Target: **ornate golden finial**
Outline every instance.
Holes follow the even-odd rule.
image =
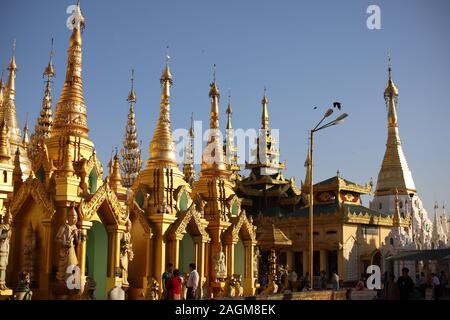
[[[131,89],[129,94],[127,100],[130,104],[134,104],[136,101],[136,96],[134,88],[134,69],[132,69],[131,74]]]
[[[216,97],[217,99],[217,103],[220,98],[220,92],[216,83],[216,64],[214,64],[213,67],[213,81],[210,86],[210,90],[209,95],[211,98]]]
[[[81,11],[80,0],[78,0],[77,3],[76,7],[76,11],[74,13],[74,19],[72,23],[73,27],[81,30],[82,32],[85,28],[85,20],[83,16]]]
[[[265,130],[269,129],[269,117],[267,105],[268,105],[268,100],[266,94],[266,87],[264,87],[264,93],[262,101],[262,129],[266,129]]]
[[[132,186],[140,171],[142,166],[141,153],[140,146],[138,142],[138,138],[136,126],[134,106],[136,102],[136,95],[134,89],[134,70],[132,70],[131,85],[131,90],[127,100],[129,103],[129,110],[121,154],[122,160],[120,164],[122,183],[124,187],[129,188]]]
[[[47,77],[47,81],[48,81],[56,75],[55,72],[53,64],[53,60],[54,52],[53,48],[54,44],[54,39],[52,36],[51,43],[51,48],[49,62],[47,66],[44,71],[43,76],[46,77]]]
[[[392,79],[391,75],[392,69],[391,57],[391,53],[389,49],[388,54],[388,73],[389,79]]]
[[[172,74],[169,66],[169,62],[171,58],[168,53],[169,47],[168,45],[167,48],[167,52],[165,58],[165,67],[160,80],[162,86],[164,87],[165,84],[172,86],[173,84]],[[170,94],[168,91],[167,95],[170,96]],[[167,86],[167,90],[169,90],[169,86]]]
[[[398,89],[394,82],[392,78],[392,68],[391,55],[389,51],[388,54],[388,84],[385,90],[384,94],[385,98],[390,98],[390,99],[398,97],[399,93]]]
[[[165,59],[166,65],[168,65],[171,58],[169,54],[169,47],[167,44],[166,49],[166,54]]]
[[[87,107],[84,100],[82,81],[82,38],[80,29],[84,29],[85,23],[79,5],[76,9],[70,45],[68,52],[68,58],[65,81],[60,98],[56,106],[55,119],[52,131],[52,136],[81,136],[87,138],[89,130],[87,126]]]
[[[45,89],[43,98],[42,103],[41,111],[35,125],[34,133],[31,135],[31,139],[30,158],[35,159],[39,153],[41,147],[43,147],[45,140],[50,137],[51,129],[53,125],[52,101],[52,83],[56,73],[52,62],[54,54],[53,47],[54,42],[52,37],[51,44],[51,48],[49,62],[43,73],[43,77],[46,77],[45,84]]]
[[[171,166],[177,166],[176,149],[172,134],[170,116],[170,89],[173,83],[171,71],[168,64],[166,64],[165,68],[160,81],[161,83],[162,89],[160,105],[160,114],[157,125],[154,132],[153,138],[150,145],[150,158],[149,162],[153,165],[158,164],[163,164]]]
[[[17,69],[17,66],[15,60],[15,55],[16,43],[16,39],[14,39],[13,42],[11,56],[11,58],[9,66],[8,70],[9,69],[15,69],[13,70]]]

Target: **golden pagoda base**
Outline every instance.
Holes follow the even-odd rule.
[[[13,297],[13,290],[9,289],[4,289],[6,290],[0,290],[0,300],[11,300]]]
[[[210,286],[212,293],[213,297],[216,298],[224,297],[225,295],[225,288],[226,284],[225,281],[218,281],[216,282],[212,282]]]

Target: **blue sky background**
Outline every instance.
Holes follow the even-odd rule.
[[[450,2],[446,0],[388,1],[286,1],[265,0],[253,1],[221,1],[191,0],[153,1],[133,0],[127,1],[85,0],[80,2],[88,26],[84,33],[84,91],[88,109],[88,123],[101,160],[106,165],[113,147],[121,144],[128,108],[126,100],[129,89],[130,68],[136,68],[137,123],[145,161],[148,157],[148,148],[158,116],[160,91],[159,78],[163,67],[166,45],[170,46],[171,63],[175,84],[172,91],[172,129],[188,126],[191,112],[195,112],[195,119],[208,122],[209,112],[208,86],[211,81],[211,65],[217,63],[217,80],[222,93],[221,106],[221,126],[225,127],[226,95],[231,88],[235,128],[258,128],[260,124],[262,90],[267,85],[271,128],[280,128],[282,160],[287,160],[287,176],[295,176],[298,184],[304,176],[303,165],[307,150],[307,132],[320,118],[324,109],[333,101],[341,101],[349,117],[345,124],[321,132],[316,139],[315,182],[331,177],[339,169],[342,176],[359,183],[366,183],[370,177],[377,177],[386,144],[386,114],[383,93],[387,80],[386,54],[389,49],[392,53],[394,78],[400,90],[399,121],[404,150],[418,190],[431,216],[435,200],[450,202],[449,102],[450,98]],[[43,90],[42,72],[47,62],[51,36],[55,38],[55,64],[57,75],[54,87],[54,100],[58,99],[64,78],[70,32],[66,27],[66,8],[75,0],[0,0],[0,65],[5,68],[9,60],[12,40],[17,39],[16,55],[19,71],[17,78],[17,113],[22,126],[28,112],[31,129],[40,110]],[[371,3],[381,6],[382,30],[368,30],[366,26],[367,8]]]

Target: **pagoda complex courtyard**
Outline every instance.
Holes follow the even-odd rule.
[[[367,181],[353,183],[340,173],[321,182],[313,182],[311,149],[306,159],[293,159],[289,165],[305,164],[305,176],[300,182],[283,174],[288,164],[281,160],[278,137],[271,128],[283,126],[270,121],[271,105],[266,90],[261,98],[258,131],[254,161],[241,162],[233,126],[233,107],[230,100],[225,108],[220,105],[221,90],[214,70],[210,87],[204,89],[211,102],[202,109],[210,118],[208,138],[199,163],[195,161],[194,137],[196,133],[192,125],[185,140],[183,161],[179,160],[170,117],[181,110],[171,108],[171,90],[176,80],[172,73],[169,56],[161,67],[159,116],[149,146],[149,155],[142,154],[136,121],[135,105],[137,100],[133,75],[127,99],[129,108],[123,141],[110,142],[120,146],[106,166],[101,163],[89,134],[88,117],[89,111],[84,95],[85,91],[96,90],[95,86],[83,86],[83,37],[88,31],[79,1],[74,10],[75,18],[67,41],[68,49],[64,83],[58,99],[53,100],[55,71],[53,51],[44,69],[45,88],[33,131],[26,122],[22,131],[17,118],[16,95],[27,94],[15,89],[21,77],[13,47],[5,79],[0,81],[0,219],[0,288],[2,297],[10,297],[18,287],[29,286],[35,300],[60,299],[106,299],[114,287],[122,287],[128,299],[160,300],[163,293],[162,275],[170,263],[186,277],[193,262],[199,275],[198,299],[262,296],[298,290],[301,278],[312,281],[313,290],[319,288],[321,272],[338,275],[341,287],[354,287],[370,265],[379,266],[381,271],[399,275],[404,266],[412,273],[437,271],[438,264],[391,259],[406,250],[426,251],[450,248],[450,227],[444,207],[435,205],[434,219],[429,219],[408,166],[399,133],[399,93],[389,58],[386,87],[383,93],[387,114],[387,144],[376,183],[368,176]],[[340,111],[340,107],[328,109],[323,120]],[[298,276],[294,289],[289,281],[294,272]],[[363,196],[372,197],[368,207],[363,202]],[[221,118],[227,119],[222,135]],[[146,105],[156,105],[156,101],[146,101]],[[313,217],[313,231],[311,235],[311,212]],[[249,119],[249,127],[257,122]]]

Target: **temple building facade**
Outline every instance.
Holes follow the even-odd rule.
[[[439,248],[448,246],[450,228],[444,206],[440,215],[437,203],[433,223],[429,220],[418,195],[402,149],[398,131],[397,114],[398,91],[389,72],[389,82],[384,95],[388,109],[388,144],[370,208],[363,205],[362,196],[372,194],[372,183],[358,184],[345,179],[339,172],[334,177],[314,184],[314,232],[309,235],[309,187],[312,177],[307,174],[299,188],[294,178],[285,178],[286,163],[280,161],[279,141],[269,123],[269,102],[265,91],[262,99],[261,122],[253,160],[240,165],[232,121],[233,109],[230,98],[226,109],[227,121],[224,141],[220,129],[220,92],[215,70],[208,92],[209,106],[205,105],[204,112],[209,112],[209,136],[203,151],[199,176],[195,173],[193,117],[184,151],[184,163],[179,163],[171,122],[171,99],[174,77],[167,57],[159,80],[161,92],[156,125],[147,156],[143,155],[137,129],[135,109],[137,101],[132,71],[131,88],[127,96],[128,110],[122,147],[117,149],[106,171],[98,158],[94,143],[89,136],[88,109],[83,92],[83,36],[85,22],[79,3],[74,10],[63,89],[53,104],[53,84],[55,73],[53,62],[53,46],[44,71],[45,87],[34,130],[29,138],[28,120],[22,133],[18,123],[15,99],[17,67],[14,45],[9,65],[6,85],[0,79],[0,236],[0,296],[12,296],[12,290],[23,284],[24,273],[29,277],[34,299],[87,299],[94,289],[97,299],[108,299],[113,292],[124,291],[128,299],[159,299],[163,291],[162,275],[170,263],[185,276],[189,271],[189,265],[195,263],[199,276],[198,298],[223,297],[232,291],[238,296],[254,296],[263,279],[287,269],[304,276],[312,260],[316,277],[321,271],[336,272],[344,282],[356,282],[369,265],[376,264],[384,268],[384,259],[404,248]],[[309,238],[314,238],[314,252],[309,254]]]

